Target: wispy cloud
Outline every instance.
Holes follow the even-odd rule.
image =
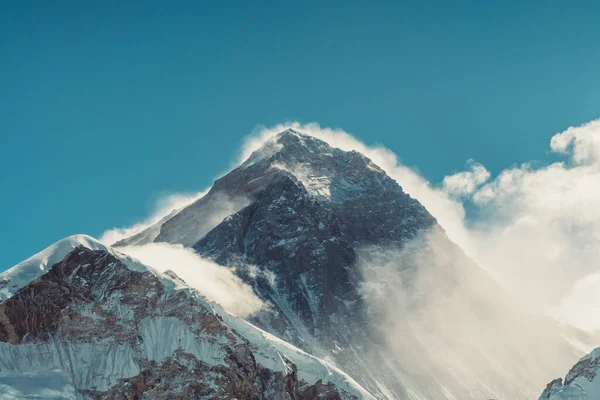
[[[588,275],[598,272],[600,256],[600,208],[597,203],[600,198],[600,119],[577,127],[572,127],[553,136],[550,142],[550,150],[566,157],[565,161],[535,168],[528,163],[502,171],[497,177],[474,192],[471,198],[487,217],[477,222],[477,226],[471,230],[471,239],[477,251],[476,258],[495,271],[505,284],[533,304],[552,308],[561,303],[564,296],[573,291],[586,290],[587,285],[575,284]],[[572,307],[571,313],[587,312],[589,321],[586,326],[600,328],[600,318],[584,303],[576,305],[569,301]],[[560,316],[564,317],[567,313],[563,304]]]
[[[160,272],[171,270],[189,286],[198,289],[200,293],[210,300],[218,303],[228,312],[238,316],[245,317],[258,311],[265,305],[254,293],[252,288],[235,275],[232,269],[214,263],[201,257],[192,250],[183,246],[164,243],[151,243],[141,246],[119,247],[118,251],[129,255]]]

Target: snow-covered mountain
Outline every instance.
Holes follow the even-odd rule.
[[[433,216],[380,168],[360,153],[342,151],[319,139],[288,129],[269,139],[242,164],[218,180],[205,196],[134,236],[117,243],[116,247],[162,242],[184,245],[222,265],[235,267],[235,273],[252,287],[270,307],[252,317],[250,321],[276,336],[321,358],[329,360],[351,375],[366,389],[379,399],[529,399],[538,396],[539,385],[559,372],[557,365],[573,362],[581,356],[589,338],[581,333],[543,318],[534,317],[521,310],[486,273],[449,240]]]
[[[227,314],[219,305],[211,303],[171,272],[162,274],[84,235],[79,235],[62,240],[0,275],[2,298],[0,302],[0,398],[5,399],[257,399],[374,399],[370,394],[337,368],[306,353],[239,318]]]
[[[564,380],[561,378],[556,379],[549,383],[538,400],[591,400],[600,399],[600,348],[598,348],[581,358],[571,369],[566,376]]]
[[[448,238],[433,216],[379,167],[357,151],[343,151],[319,139],[288,129],[270,138],[242,164],[218,180],[206,195],[135,235],[108,247],[87,236],[68,237],[0,275],[0,392],[6,398],[153,398],[292,399],[515,400],[536,398],[543,384],[581,357],[595,338],[546,318],[531,316],[514,303],[493,279]],[[229,314],[170,272],[160,273],[123,254],[133,247],[163,242],[182,246],[233,271],[267,306],[244,320]]]

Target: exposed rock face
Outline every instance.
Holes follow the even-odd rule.
[[[29,379],[44,389],[40,374],[53,371],[46,379],[64,378],[71,390],[63,388],[61,398],[120,399],[305,399],[308,393],[316,394],[318,398],[345,399],[370,398],[364,390],[335,369],[327,385],[313,372],[332,368],[292,347],[272,342],[252,326],[213,307],[198,292],[181,285],[181,281],[158,273],[130,259],[109,250],[93,250],[79,245],[44,274],[0,303],[0,388],[8,382],[9,390],[18,390],[11,386],[11,376],[14,381]],[[285,356],[286,351],[311,372],[307,377],[290,358]],[[333,382],[338,378],[342,388]]]
[[[204,197],[137,235],[116,245],[141,244],[154,241],[182,244],[223,265],[236,266],[236,272],[272,308],[255,316],[252,322],[279,337],[317,356],[330,359],[360,382],[362,386],[381,399],[445,399],[453,397],[462,399],[499,398],[524,399],[537,395],[536,382],[543,382],[548,371],[536,367],[535,378],[522,378],[534,366],[545,362],[543,346],[548,345],[568,361],[579,356],[559,335],[539,340],[544,343],[525,360],[521,357],[530,340],[513,328],[529,317],[510,302],[490,278],[448,239],[436,221],[420,203],[404,192],[401,186],[361,153],[341,151],[320,140],[288,129],[270,139],[241,165],[217,181]],[[415,243],[423,243],[408,256],[404,253]],[[447,315],[455,315],[460,324],[450,321]],[[390,304],[399,308],[390,314]]]

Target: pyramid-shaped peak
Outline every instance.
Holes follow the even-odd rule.
[[[260,149],[254,152],[250,159],[258,160],[271,159],[275,158],[279,162],[290,162],[319,163],[328,160],[337,159],[344,163],[357,163],[363,166],[369,166],[372,170],[376,170],[382,172],[370,159],[358,151],[352,150],[344,150],[322,139],[317,137],[292,128],[289,128],[269,138]]]
[[[297,146],[312,147],[316,146],[324,148],[330,148],[329,144],[322,140],[310,135],[291,128],[289,128],[279,133],[272,138],[275,142],[283,146]]]
[[[279,140],[297,140],[305,138],[314,138],[314,137],[310,135],[292,128],[288,128],[275,135],[275,137]]]
[[[264,142],[260,148],[254,151],[246,161],[241,165],[248,166],[266,160],[272,160],[272,157],[278,154],[277,158],[282,159],[302,159],[308,157],[310,158],[320,154],[331,154],[333,148],[329,144],[322,140],[315,137],[291,128],[288,128],[274,135]]]
[[[286,129],[282,131],[276,135],[274,136],[281,137],[291,137],[306,136],[310,136],[292,128],[286,128]]]

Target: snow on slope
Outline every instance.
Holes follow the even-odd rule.
[[[10,298],[16,291],[25,286],[45,273],[56,263],[60,261],[70,252],[76,247],[81,245],[92,250],[102,250],[107,251],[106,247],[98,241],[87,235],[79,234],[70,236],[55,243],[33,256],[0,274],[0,301]]]
[[[564,381],[560,378],[556,379],[548,384],[546,388],[538,400],[595,400],[600,399],[600,348],[597,348],[582,358],[574,365],[566,376]]]
[[[90,290],[75,302],[62,307],[69,317],[63,320],[61,311],[58,321],[43,326],[58,326],[59,330],[50,334],[31,331],[20,337],[18,322],[7,320],[6,307],[16,307],[9,299],[0,301],[0,385],[1,399],[24,398],[74,399],[87,398],[86,392],[107,393],[111,390],[128,390],[118,387],[124,379],[138,377],[150,362],[162,368],[170,360],[186,363],[192,357],[205,365],[226,368],[231,365],[227,349],[248,343],[258,364],[285,377],[297,372],[300,386],[331,384],[342,393],[347,393],[342,398],[375,399],[351,378],[335,367],[275,338],[241,319],[227,314],[219,305],[209,301],[170,272],[162,274],[127,256],[111,250],[88,236],[79,235],[62,240],[8,271],[14,285],[28,286],[27,278],[37,279],[52,269],[54,263],[61,262],[60,291],[72,284],[83,284],[80,291]],[[18,300],[19,305],[49,287],[48,283],[40,282],[27,298]],[[44,301],[56,302],[72,290],[68,288],[65,294],[58,290],[58,297],[43,296]],[[21,295],[11,286],[12,291],[6,291],[6,298]],[[213,314],[222,317],[220,323],[210,319]],[[30,310],[25,305],[24,312],[34,311],[44,314],[43,310]],[[105,318],[109,314],[116,317],[117,326],[112,323],[115,317]],[[205,378],[208,387],[216,382]],[[226,332],[215,335],[215,328],[219,333],[225,326]],[[156,308],[147,315],[149,305]],[[40,307],[35,301],[28,306]],[[98,292],[102,287],[110,290]],[[84,249],[101,251],[95,253]]]
[[[225,313],[217,306],[219,314],[223,317],[226,324],[249,340],[258,362],[269,369],[285,372],[285,362],[280,358],[283,354],[298,367],[299,378],[307,382],[316,382],[320,380],[325,384],[332,383],[338,388],[362,396],[360,398],[376,400],[373,396],[364,389],[351,377],[332,364],[311,355],[238,317],[232,316]]]

